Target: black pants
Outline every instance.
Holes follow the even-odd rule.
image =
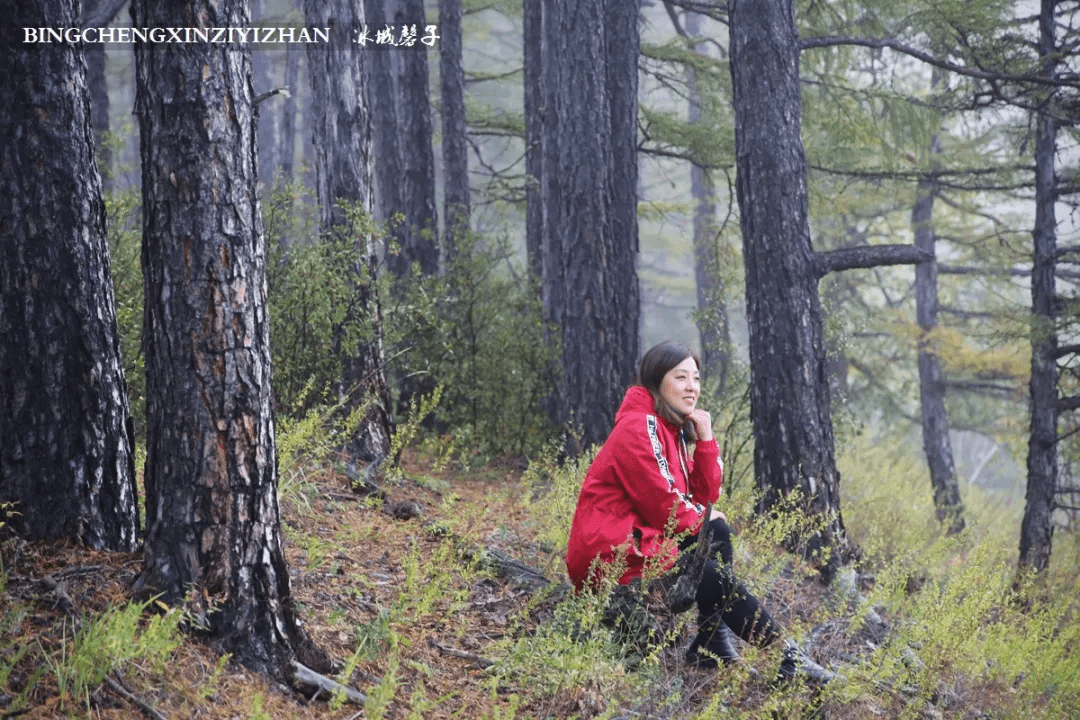
[[[733,568],[733,547],[731,541],[731,528],[723,519],[717,518],[710,521],[712,547],[717,548],[720,558],[719,563],[715,558],[707,561],[696,595],[699,614],[699,631],[711,633],[719,622],[723,622],[742,639],[760,646],[770,645],[780,637],[779,628],[769,613],[735,576]],[[696,542],[697,536],[685,539],[680,547],[684,549]]]

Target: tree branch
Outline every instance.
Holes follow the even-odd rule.
[[[1052,355],[1054,359],[1059,359],[1067,355],[1080,353],[1080,344],[1071,344],[1069,345],[1064,345],[1056,348]]]
[[[1071,245],[1069,246],[1063,246],[1058,248],[1056,252],[1056,257],[1060,259],[1061,258],[1067,255],[1074,254],[1080,254],[1080,245]]]
[[[1007,276],[1026,277],[1030,276],[1030,269],[1016,268],[996,268],[969,266],[955,266],[944,264],[938,264],[938,274],[970,275],[988,275]]]
[[[1016,395],[1017,391],[1014,387],[987,382],[945,381],[944,386],[949,389],[963,391],[974,392],[993,396],[1004,397],[1011,397]]]
[[[1067,396],[1058,399],[1057,403],[1057,407],[1060,412],[1072,411],[1073,410],[1080,409],[1080,397],[1076,396]]]
[[[493,666],[495,662],[487,658],[462,650],[441,644],[433,638],[430,638],[428,643],[441,652],[448,655],[471,661],[482,668],[487,668]]]
[[[688,12],[694,12],[712,19],[726,25],[728,24],[727,11],[727,6],[726,2],[713,2],[689,0],[665,0],[665,5],[669,4],[673,6],[678,7]]]
[[[366,704],[366,697],[361,693],[314,671],[299,662],[292,661],[294,685],[306,692],[311,688],[315,688],[316,692],[323,691],[331,695],[342,693],[347,700],[355,704],[362,705]]]
[[[938,305],[938,313],[946,313],[964,319],[982,318],[985,319],[996,319],[1000,318],[1000,313],[984,311],[972,311],[949,305]]]
[[[963,184],[945,179],[951,177],[966,178],[971,176],[990,175],[1012,170],[1033,170],[1033,167],[1018,165],[1002,168],[944,169],[925,171],[921,170],[903,171],[881,171],[835,168],[809,163],[808,168],[820,172],[860,179],[917,181],[929,178],[934,180],[936,184],[944,188],[966,191],[1013,191],[1029,189],[1031,183],[1003,184]]]
[[[165,716],[159,713],[147,702],[138,697],[129,689],[125,686],[123,677],[119,670],[116,670],[117,681],[107,674],[104,681],[108,687],[138,707],[145,714],[154,720],[166,720]]]
[[[800,42],[800,49],[805,50],[814,48],[850,45],[879,49],[887,48],[914,58],[936,67],[970,77],[991,81],[1006,82],[1032,83],[1060,87],[1080,88],[1080,80],[1069,78],[1059,78],[1047,77],[1036,74],[1022,75],[995,72],[966,67],[937,57],[891,38],[864,38],[845,36],[821,36],[819,37],[803,38]]]
[[[831,272],[860,268],[869,268],[887,265],[911,265],[934,259],[932,255],[912,245],[900,244],[886,244],[845,248],[824,252],[815,253],[814,268],[819,278]]]

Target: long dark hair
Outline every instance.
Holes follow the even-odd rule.
[[[693,423],[685,419],[665,402],[660,397],[660,385],[665,375],[672,369],[688,358],[692,358],[700,371],[700,358],[688,347],[681,343],[668,340],[655,345],[644,354],[639,365],[637,384],[648,390],[652,396],[657,414],[682,428],[683,435],[689,441],[697,440]]]

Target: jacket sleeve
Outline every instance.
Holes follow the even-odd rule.
[[[718,499],[723,479],[723,464],[719,454],[718,442],[714,439],[707,441],[701,441],[696,444],[692,467],[688,481],[689,492],[695,501],[703,505],[714,502]]]
[[[612,458],[613,470],[622,483],[637,515],[641,517],[649,527],[662,532],[667,528],[674,508],[676,523],[673,533],[678,533],[697,528],[704,514],[704,505],[680,491],[675,481],[675,475],[682,472],[671,467],[664,453],[655,416],[637,415],[619,423],[613,435],[618,438]]]

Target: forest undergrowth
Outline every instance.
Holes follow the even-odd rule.
[[[247,671],[199,640],[183,610],[133,600],[131,589],[142,560],[138,554],[100,553],[62,543],[32,545],[10,538],[1,545],[4,572],[0,589],[0,716],[35,718],[520,718],[1070,718],[1080,715],[1080,603],[1076,595],[1077,548],[1059,545],[1050,577],[1014,588],[1013,511],[973,492],[968,494],[969,530],[950,539],[938,532],[917,463],[898,461],[898,446],[853,439],[843,460],[846,482],[845,520],[863,559],[826,588],[810,565],[781,550],[776,538],[800,523],[798,514],[756,520],[748,482],[720,502],[737,529],[736,562],[740,575],[811,655],[843,676],[823,688],[773,683],[780,651],[740,646],[743,662],[714,672],[688,669],[681,656],[692,634],[692,612],[658,623],[667,633],[650,643],[621,642],[604,623],[604,597],[567,593],[562,555],[586,458],[562,465],[543,459],[465,467],[440,457],[431,438],[406,450],[400,469],[384,482],[382,495],[359,496],[311,422],[282,429],[281,510],[294,596],[307,631],[341,666],[339,680],[365,694],[363,708],[337,697],[306,698]]]

